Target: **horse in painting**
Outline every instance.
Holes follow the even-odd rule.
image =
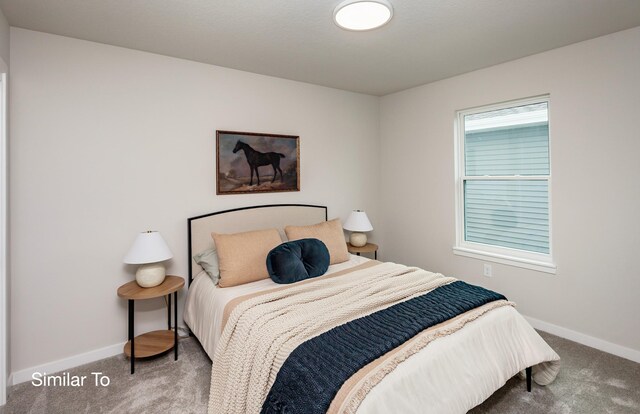
[[[257,185],[260,185],[260,179],[258,169],[258,167],[271,165],[274,171],[273,178],[271,182],[274,183],[277,176],[277,172],[280,172],[281,182],[283,182],[283,175],[280,166],[280,159],[285,157],[285,154],[273,152],[262,153],[254,149],[249,145],[241,141],[238,141],[233,150],[234,154],[243,149],[247,161],[249,165],[251,173],[250,185],[253,185],[253,176],[254,170],[257,178]]]

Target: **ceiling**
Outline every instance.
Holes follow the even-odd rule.
[[[10,25],[23,28],[151,52],[252,72],[374,95],[383,95],[581,41],[640,25],[640,0],[390,0],[394,7],[394,17],[385,27],[367,32],[351,32],[338,28],[332,21],[333,9],[341,0],[0,0],[0,5]]]

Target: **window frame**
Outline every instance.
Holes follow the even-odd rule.
[[[551,109],[550,94],[480,106],[456,111],[454,123],[455,155],[455,214],[456,236],[453,250],[454,254],[528,269],[552,274],[556,274],[556,266],[553,259],[552,214],[552,177],[551,134]],[[549,254],[540,253],[506,247],[489,245],[465,240],[464,182],[472,180],[540,180],[547,181],[549,226]],[[547,105],[547,111],[549,131],[549,175],[545,175],[467,176],[465,169],[465,135],[464,118],[468,115],[545,102]]]

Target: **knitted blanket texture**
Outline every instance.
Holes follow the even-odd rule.
[[[420,269],[392,263],[381,263],[374,266],[353,271],[338,277],[291,285],[285,289],[266,292],[239,302],[230,313],[214,354],[208,413],[213,414],[260,413],[273,387],[273,398],[264,406],[279,412],[312,412],[310,406],[305,406],[303,411],[288,411],[295,408],[289,401],[310,399],[299,393],[299,388],[291,388],[294,395],[283,394],[291,384],[299,381],[302,388],[309,386],[314,399],[319,395],[325,395],[319,409],[326,409],[335,391],[336,384],[365,361],[383,349],[395,347],[415,332],[419,332],[442,316],[429,317],[426,323],[421,316],[431,314],[425,310],[430,299],[411,301],[457,280]],[[297,355],[291,362],[296,369],[286,368],[276,386],[276,379],[292,352],[307,342],[296,354],[304,349],[326,348],[321,359],[309,360],[309,350],[301,360]],[[352,362],[353,355],[343,355],[337,348],[351,349],[349,344],[364,348],[365,358],[359,356]],[[373,324],[373,319],[360,319],[387,309],[386,317]],[[327,373],[318,371],[326,361],[337,376],[331,379]],[[468,285],[468,296],[482,295],[482,291]],[[444,290],[438,298],[455,295],[452,291]],[[313,379],[308,383],[301,377],[312,377],[317,374],[322,380]],[[286,410],[277,408],[283,400],[288,401]],[[328,335],[323,346],[317,340],[324,334]],[[463,303],[477,304],[479,300],[468,298]],[[285,376],[285,372],[293,372],[292,376]]]
[[[457,281],[450,284],[439,287],[428,293],[365,316],[336,327],[303,343],[292,352],[280,369],[262,408],[263,414],[316,414],[326,413],[334,397],[344,382],[364,366],[426,329],[490,302],[506,298],[502,295],[461,281]]]

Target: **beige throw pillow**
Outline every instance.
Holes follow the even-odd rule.
[[[268,253],[282,242],[277,229],[262,230],[231,234],[224,234],[212,233],[217,252],[220,272],[220,279],[218,285],[222,287],[230,287],[268,278],[269,277],[266,265],[266,260]]]
[[[285,232],[289,240],[297,240],[307,238],[315,238],[321,240],[328,248],[330,256],[330,264],[340,263],[349,260],[349,256],[343,231],[341,221],[337,219],[332,220],[308,226],[285,226]]]

